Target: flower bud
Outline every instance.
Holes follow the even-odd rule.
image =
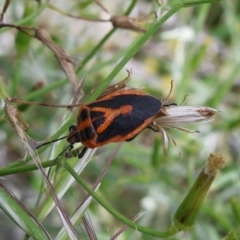
[[[173,228],[180,230],[186,230],[192,227],[194,224],[207,193],[212,183],[215,178],[218,171],[220,169],[224,166],[224,158],[218,153],[214,153],[209,156],[207,165],[203,168],[194,184],[174,215],[174,223]]]
[[[136,31],[134,32],[139,32],[144,33],[147,31],[136,22],[138,22],[137,19],[126,16],[112,16],[110,20],[111,21],[113,26],[119,28],[121,28]]]

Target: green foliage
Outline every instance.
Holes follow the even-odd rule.
[[[50,176],[55,192],[60,199],[68,216],[72,219],[78,236],[82,239],[85,233],[78,225],[82,223],[84,213],[88,216],[98,239],[108,239],[126,224],[130,227],[121,234],[122,239],[144,239],[149,240],[170,236],[174,239],[195,240],[239,239],[240,204],[239,199],[239,178],[240,112],[239,89],[240,79],[239,38],[240,5],[238,1],[214,1],[208,0],[186,1],[174,0],[155,3],[148,1],[99,1],[109,10],[109,14],[94,1],[72,1],[53,6],[48,2],[37,2],[11,1],[4,14],[3,23],[27,27],[43,28],[55,43],[66,51],[76,65],[75,71],[79,82],[84,79],[82,98],[79,102],[93,102],[112,81],[118,82],[125,78],[127,69],[133,70],[129,86],[143,88],[154,96],[163,98],[168,95],[171,80],[174,79],[174,89],[167,102],[181,104],[187,106],[206,106],[220,110],[213,121],[202,125],[185,126],[187,128],[201,133],[190,133],[183,131],[169,130],[177,144],[177,148],[171,141],[164,156],[162,135],[147,129],[131,142],[125,142],[114,157],[110,157],[116,144],[110,144],[88,153],[84,159],[73,158],[66,160],[63,155],[53,162],[67,145],[65,140],[40,148],[38,152],[43,168],[52,167]],[[31,156],[24,157],[25,149],[21,139],[5,118],[4,101],[8,97],[52,104],[69,104],[75,94],[75,88],[61,67],[55,53],[33,34],[33,29],[26,32],[1,24],[0,33],[0,84],[1,99],[0,120],[0,141],[1,165],[0,169],[1,185],[8,187],[17,197],[12,196],[4,187],[0,192],[1,218],[0,229],[6,229],[6,235],[0,232],[0,239],[17,239],[13,232],[27,234],[37,239],[47,238],[47,232],[58,239],[67,239],[58,213],[53,210],[54,202],[47,189],[42,182],[42,177]],[[172,225],[174,214],[194,183],[198,174],[205,165],[209,154],[218,150],[227,160],[226,167],[216,177],[205,200],[201,206],[199,215],[195,216],[190,230],[178,233],[176,229],[169,231]],[[29,126],[27,134],[36,141],[50,140],[66,135],[69,127],[75,121],[77,109],[46,108],[42,106],[14,104]],[[120,28],[113,28],[110,22],[96,22],[73,18],[70,14],[76,16],[86,16],[96,19],[112,16],[133,16],[139,25],[147,30],[144,34]],[[114,160],[108,168],[96,194],[88,186],[93,186],[109,159]],[[89,198],[84,206],[77,206],[86,196],[86,190],[96,201]],[[129,221],[142,211],[146,213],[135,222]],[[43,227],[29,215],[27,209],[32,212]],[[137,13],[147,15],[139,20]],[[14,207],[15,211],[10,211],[9,205]],[[159,20],[152,13],[154,9]]]

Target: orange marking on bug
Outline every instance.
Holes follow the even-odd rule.
[[[90,148],[96,148],[96,137],[93,137],[95,138],[86,141],[82,141],[82,144],[87,147]]]
[[[77,125],[71,129],[77,128],[74,132],[70,132],[67,141],[72,145],[77,142],[81,142],[86,148],[95,148],[113,142],[129,141],[133,139],[149,125],[162,108],[162,104],[161,100],[151,96],[145,92],[137,89],[121,89],[104,96],[96,101],[89,104],[85,104],[80,107],[77,117]]]
[[[106,118],[105,122],[96,129],[97,134],[100,134],[104,132],[114,120],[117,116],[123,115],[127,114],[132,111],[132,106],[130,105],[124,105],[126,106],[122,106],[118,109],[105,109],[105,115],[104,115]]]
[[[87,127],[91,127],[92,126],[92,122],[91,119],[87,119],[83,121],[83,123],[82,121],[80,125],[78,125],[78,131],[81,131],[87,128]]]
[[[131,105],[126,105],[121,107],[120,106],[119,112],[124,115],[125,114],[127,114],[131,112],[133,108]]]
[[[85,147],[79,155],[81,158],[85,153],[87,148],[95,148],[113,142],[131,141],[146,128],[150,127],[156,116],[160,113],[163,106],[162,100],[158,99],[139,89],[124,89],[126,80],[124,80],[124,84],[120,84],[121,86],[116,90],[117,87],[110,87],[94,102],[87,104],[83,104],[79,109],[75,125],[70,126],[69,131],[69,135],[65,137],[69,143],[69,150],[73,148],[74,143],[81,142]]]
[[[126,135],[122,136],[121,135],[117,135],[111,138],[107,139],[107,140],[100,143],[95,143],[95,147],[99,147],[107,144],[113,142],[121,142],[125,141],[130,140],[135,137],[145,129],[148,125],[149,124],[153,121],[154,117],[147,119],[142,125],[134,130],[130,133]]]

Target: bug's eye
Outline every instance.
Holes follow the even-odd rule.
[[[81,136],[80,132],[76,132],[78,133],[74,134],[75,142],[81,142]]]
[[[71,125],[69,128],[69,133],[71,133],[77,130],[77,126],[75,125]]]

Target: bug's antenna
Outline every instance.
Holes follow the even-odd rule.
[[[185,101],[187,99],[188,95],[185,95],[182,101],[179,105],[182,105]]]
[[[54,159],[49,167],[49,172],[48,170],[47,176],[49,179],[52,167],[59,157],[60,156],[69,149],[73,148],[72,147],[71,143],[70,145],[67,146],[63,151],[59,153],[55,159]]]
[[[37,149],[45,145],[47,145],[54,142],[61,140],[68,137],[68,135],[57,139],[55,139],[51,141],[49,141],[39,145],[40,146],[35,147],[35,149]]]
[[[163,102],[167,101],[167,100],[171,94],[173,89],[173,80],[171,80],[171,85],[170,90],[167,96],[167,98],[166,96],[163,100]]]
[[[160,98],[159,100],[163,103],[161,104],[165,107],[176,106],[178,105],[175,103],[171,103],[169,104],[164,102],[168,102],[167,101],[172,92],[173,88],[173,81],[172,79],[171,84],[170,91],[169,92],[167,96],[168,97],[166,97],[162,99]]]

